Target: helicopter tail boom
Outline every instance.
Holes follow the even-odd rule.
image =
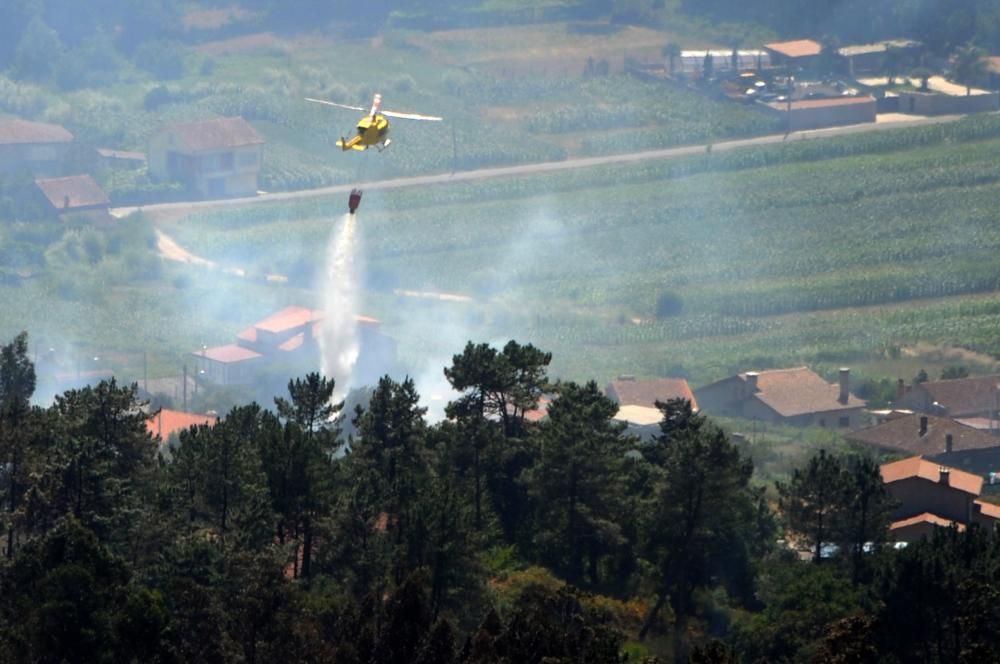
[[[335,144],[343,150],[341,151],[357,150],[361,151],[365,149],[365,146],[361,145],[362,137],[361,135],[357,135],[348,140],[343,137]]]

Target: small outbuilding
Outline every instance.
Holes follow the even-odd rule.
[[[35,183],[54,213],[63,221],[82,220],[104,223],[113,221],[109,208],[110,202],[106,194],[90,175],[76,175],[67,177],[36,179]]]
[[[872,123],[876,121],[877,113],[876,99],[869,95],[862,96],[840,97],[767,102],[763,105],[781,117],[787,131],[796,131],[829,127]]]

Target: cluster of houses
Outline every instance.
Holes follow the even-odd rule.
[[[969,113],[1000,110],[1000,91],[948,87],[932,89],[891,86],[888,79],[898,75],[910,79],[902,69],[902,63],[918,61],[923,44],[912,40],[899,39],[827,49],[819,42],[809,38],[763,44],[759,49],[676,50],[665,54],[663,63],[627,63],[626,69],[638,75],[687,82],[715,79],[723,82],[722,90],[727,97],[757,104],[765,111],[779,117],[783,126],[791,131],[876,122],[878,113],[894,112],[919,116]],[[990,58],[987,63],[991,85],[1000,88],[1000,58]]]
[[[909,543],[930,535],[937,528],[993,527],[1000,519],[1000,506],[983,499],[983,485],[994,483],[999,477],[985,469],[1000,468],[1000,375],[922,382],[907,387],[900,381],[893,409],[866,411],[866,403],[850,392],[850,370],[840,369],[837,382],[831,384],[807,367],[739,373],[695,390],[682,378],[637,379],[633,376],[620,376],[606,385],[605,394],[620,406],[615,419],[627,425],[629,431],[646,440],[658,434],[663,415],[656,404],[680,398],[690,403],[693,412],[747,419],[767,424],[825,427],[844,431],[846,439],[880,456],[901,457],[880,467],[882,479],[895,504],[889,535],[896,543]],[[322,312],[292,305],[239,332],[236,343],[192,352],[203,380],[225,384],[253,381],[270,364],[288,365],[290,359],[316,363],[317,340],[322,328]],[[394,357],[395,343],[378,331],[378,320],[358,317],[362,340],[359,371],[371,380],[386,369],[386,357]],[[215,413],[200,415],[163,409],[152,416],[147,425],[151,435],[166,443],[171,435],[190,426],[216,423]],[[538,409],[525,414],[530,421],[544,420],[550,400],[542,398]]]
[[[898,456],[902,459],[881,465],[882,478],[891,497],[897,502],[890,530],[894,542],[913,542],[940,527],[964,529],[974,523],[991,528],[1000,518],[1000,507],[981,498],[986,477],[991,485],[999,477],[988,469],[1000,469],[1000,375],[929,381],[907,386],[900,379],[892,410],[866,411],[866,403],[850,393],[850,370],[840,369],[837,383],[831,384],[807,367],[740,373],[692,391],[684,379],[637,380],[625,375],[607,385],[606,394],[620,404],[618,419],[639,435],[656,435],[661,415],[654,403],[679,398],[690,401],[694,410],[714,415],[738,417],[764,423],[843,429],[846,439],[881,456]]]
[[[0,122],[0,178],[9,178],[26,174],[34,179],[36,200],[53,215],[65,221],[80,218],[96,221],[110,221],[109,198],[93,178],[111,169],[137,169],[148,165],[148,175],[153,182],[180,182],[191,197],[210,198],[256,196],[262,159],[263,138],[247,121],[239,116],[166,124],[149,139],[148,153],[122,151],[108,148],[87,149],[78,144],[73,134],[61,125],[15,119]]]

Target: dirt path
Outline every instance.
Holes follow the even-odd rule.
[[[160,230],[156,228],[157,248],[160,256],[166,260],[200,266],[209,269],[219,269],[219,265],[215,262],[196,255],[183,248],[171,237]],[[244,269],[236,267],[226,267],[221,269],[223,273],[241,277],[245,277],[246,273]],[[288,278],[281,275],[267,275],[267,280],[285,282]]]
[[[175,240],[160,229],[156,229],[157,249],[160,256],[166,260],[200,266],[210,270],[219,269],[219,265],[215,262],[194,254],[181,246]],[[416,299],[426,299],[447,302],[468,303],[473,301],[472,297],[463,294],[399,289],[394,289],[394,295]],[[223,273],[245,278],[247,272],[242,268],[234,267],[222,268]],[[269,274],[264,278],[271,283],[288,283],[287,277],[279,274]]]
[[[211,268],[216,267],[215,263],[204,258],[194,255],[182,247],[172,238],[158,229],[156,229],[157,248],[161,257],[167,260],[178,262],[200,265]]]

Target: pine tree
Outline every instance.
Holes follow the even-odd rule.
[[[757,518],[760,495],[748,485],[754,467],[727,438],[722,431],[712,428],[703,428],[691,434],[675,438],[667,448],[644,527],[645,557],[656,569],[656,601],[647,614],[639,635],[643,639],[651,628],[664,604],[669,600],[675,618],[673,640],[675,661],[684,662],[687,657],[687,621],[693,610],[693,595],[697,589],[707,586],[715,579],[735,575],[745,578],[752,554],[762,549],[759,542],[768,536]]]
[[[812,550],[814,562],[818,562],[829,553],[829,545],[835,542],[841,530],[844,516],[845,476],[839,457],[826,454],[824,449],[809,461],[805,470],[795,469],[790,483],[778,483],[777,488],[780,496],[779,507],[790,531]]]
[[[594,381],[582,386],[569,382],[557,387],[558,397],[550,405],[547,419],[538,430],[536,444],[539,450],[535,466],[527,473],[525,481],[537,510],[534,522],[535,544],[544,560],[563,573],[571,583],[580,584],[584,576],[584,558],[589,557],[589,576],[592,583],[598,582],[598,557],[606,552],[612,552],[623,543],[620,527],[620,471],[625,451],[624,426],[612,420],[618,409],[615,403],[603,395]]]

